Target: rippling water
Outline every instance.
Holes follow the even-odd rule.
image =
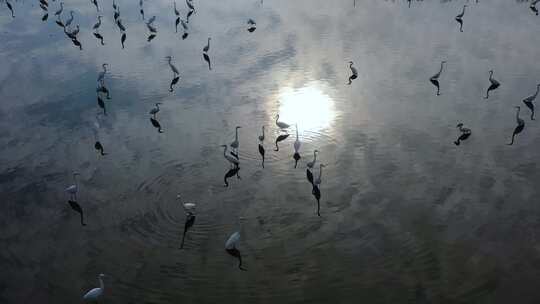
[[[356,303],[539,303],[540,294],[536,286],[540,276],[540,208],[538,204],[540,129],[520,100],[533,94],[540,79],[540,20],[525,1],[469,1],[461,29],[456,19],[466,1],[411,1],[366,1],[272,0],[193,1],[197,11],[190,16],[186,39],[181,23],[176,34],[172,1],[144,0],[145,21],[155,14],[156,36],[148,43],[150,33],[140,15],[138,1],[117,0],[126,32],[125,49],[120,45],[121,32],[114,23],[112,1],[98,0],[100,12],[87,0],[66,1],[61,21],[66,22],[72,9],[82,51],[70,41],[55,22],[60,0],[49,2],[49,16],[45,21],[38,1],[9,1],[15,14],[13,19],[5,1],[0,2],[0,99],[0,184],[2,208],[0,215],[0,303],[78,303],[85,292],[98,285],[97,274],[105,272],[105,303]],[[232,143],[236,125],[242,126],[239,132],[240,178],[232,175],[224,188],[224,176],[230,168],[219,145]],[[321,183],[320,218],[311,185],[306,181],[306,164],[318,148],[318,162],[326,164]],[[81,227],[78,215],[70,208],[64,188],[72,182],[72,171],[80,172],[78,202],[83,209],[87,226]],[[237,270],[237,261],[224,251],[224,243],[234,230],[242,234],[239,245],[247,272]],[[187,233],[184,248],[179,249],[186,217],[176,194],[180,193],[183,200],[197,202],[195,223]],[[104,80],[112,98],[104,101],[106,116],[96,102],[96,79],[104,62],[110,65]],[[515,126],[515,105],[521,105],[525,127],[513,146],[507,146]],[[276,115],[293,126],[277,152],[275,141],[280,132],[275,123]],[[459,146],[452,144],[459,134],[455,126],[459,121],[472,130],[472,136]],[[168,91],[173,75],[164,57],[171,56],[181,76],[172,93]],[[444,59],[448,62],[440,78],[440,97],[429,80]],[[157,102],[163,103],[157,117],[164,133],[151,126],[149,111]],[[256,145],[263,124],[266,128],[264,170]],[[297,169],[293,158],[296,122],[302,144]],[[491,68],[501,86],[484,99]],[[100,30],[105,46],[91,33],[98,14],[104,15]],[[212,37],[209,54],[211,71],[201,55],[208,37]],[[358,70],[358,77],[348,86],[350,60]],[[183,20],[188,12],[185,2],[176,1]],[[105,148],[105,157],[93,148],[97,138]],[[256,20],[256,29],[250,33],[247,19]]]

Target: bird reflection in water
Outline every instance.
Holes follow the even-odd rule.
[[[211,61],[208,54],[207,53],[203,53],[203,59],[207,62],[209,70],[212,70],[211,65]]]
[[[82,226],[86,226],[86,223],[84,223],[84,217],[82,207],[74,200],[70,200],[72,199],[68,200],[68,203],[73,210],[80,214],[80,221]]]
[[[276,138],[275,143],[276,149],[273,151],[279,151],[279,148],[278,143],[284,140],[289,137],[289,134],[282,134],[280,135]]]
[[[531,115],[530,119],[533,120],[534,120],[535,108],[533,102],[537,97],[539,93],[540,89],[540,84],[538,84],[537,87],[535,94],[532,95],[524,99],[523,102],[529,109],[531,111]]]
[[[106,106],[103,100],[99,95],[98,93],[97,98],[97,103],[99,107],[103,110],[103,114],[106,115],[107,115],[106,110]]]
[[[104,41],[104,37],[99,33],[98,32],[94,32],[93,35],[99,40],[100,40],[101,45],[105,45]]]
[[[490,85],[487,90],[486,93],[485,99],[488,99],[489,97],[489,92],[494,90],[498,88],[500,85],[500,83],[496,80],[493,77],[493,70],[491,70],[489,71],[490,77],[489,76]]]
[[[180,249],[183,249],[186,235],[189,229],[194,225],[195,221],[195,214],[190,211],[189,210],[186,214],[186,219],[185,221],[183,235],[181,243]]]
[[[236,176],[237,176],[237,179],[241,179],[241,177],[239,175],[240,167],[238,166],[236,166],[227,171],[224,177],[224,185],[225,187],[229,187],[228,179],[231,177]]]
[[[11,13],[12,18],[14,18],[15,17],[12,5],[9,1],[5,0],[7,1],[5,1],[6,5],[10,11]]]
[[[455,19],[460,25],[460,32],[463,32],[463,17],[465,13],[465,9],[467,6],[468,5],[464,5],[463,8],[462,12],[458,15],[455,18]]]
[[[125,32],[123,33],[122,33],[121,37],[121,41],[122,49],[126,48],[125,47],[125,44],[124,44],[126,40],[127,36]]]
[[[265,156],[265,149],[262,143],[259,143],[258,147],[259,153],[260,154],[262,158],[262,163],[261,161],[262,168],[264,168]]]
[[[319,186],[314,184],[312,190],[312,194],[315,198],[317,202],[317,214],[320,218],[320,202],[321,194]]]
[[[243,271],[247,271],[247,269],[243,268],[242,265],[242,257],[240,252],[236,247],[236,246],[240,239],[240,233],[238,232],[234,232],[229,238],[226,242],[225,244],[225,248],[226,252],[232,256],[237,258],[239,262],[238,268]]]
[[[461,133],[457,140],[455,141],[454,142],[455,145],[460,145],[461,141],[463,141],[470,137],[470,136],[472,133],[472,131],[468,128],[463,127],[463,123],[460,123],[455,127],[459,128],[460,133]]]
[[[174,90],[174,88],[173,88],[178,82],[180,78],[180,76],[175,76],[177,77],[174,77],[171,81],[169,89],[169,92],[173,92]]]
[[[352,74],[351,75],[349,78],[348,85],[350,85],[352,84],[352,80],[357,79],[358,75],[358,72],[356,68],[354,67],[353,66],[353,62],[351,61],[348,63],[350,64],[349,66]]]
[[[164,133],[164,131],[163,131],[161,126],[158,120],[152,117],[150,119],[152,125],[157,129],[158,129],[158,133]]]
[[[299,150],[301,146],[301,143],[299,139],[298,128],[297,123],[296,126],[296,139],[293,146],[294,146],[295,154],[294,152],[293,159],[295,160],[295,164],[294,168],[297,168],[297,164],[301,157],[299,153]]]

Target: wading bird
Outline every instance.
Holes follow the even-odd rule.
[[[277,127],[283,130],[287,129],[291,126],[290,125],[284,122],[279,121],[279,116],[280,118],[279,113],[276,117],[276,121],[275,122],[276,126],[279,126]]]
[[[500,86],[500,83],[492,77],[493,75],[493,70],[490,70],[489,73],[490,75],[489,80],[491,84],[490,85],[486,92],[485,100],[489,98],[489,92],[496,89]]]
[[[92,301],[96,302],[103,296],[104,292],[104,286],[103,279],[105,276],[105,274],[99,274],[98,278],[100,287],[94,288],[87,292],[83,297],[84,300],[88,301]]]
[[[307,163],[307,167],[310,169],[314,169],[313,168],[316,162],[317,158],[317,153],[319,152],[318,150],[314,150],[313,155],[313,159],[312,161]]]
[[[437,73],[430,78],[430,82],[437,87],[437,91],[436,95],[440,95],[440,91],[439,82],[438,80],[443,70],[443,65],[447,62],[445,61],[441,61],[440,69],[438,73]]]
[[[534,95],[528,97],[523,100],[523,103],[530,109],[531,113],[531,120],[535,120],[534,117],[535,112],[535,108],[533,102],[536,99],[538,94],[539,94],[540,88],[540,84],[538,84],[537,87],[537,89]]]
[[[226,145],[221,145],[221,147],[224,147],[224,151],[223,153],[224,157],[230,164],[236,166],[234,167],[238,167],[239,166],[239,162],[238,158],[236,158],[232,156],[227,154],[227,150],[228,146]]]
[[[358,72],[356,68],[354,67],[353,66],[353,62],[351,61],[349,62],[350,66],[349,66],[352,73],[352,74],[349,78],[348,86],[352,84],[352,80],[356,79],[358,76]]]
[[[169,63],[170,68],[173,72],[175,75],[179,75],[179,71],[178,70],[172,63],[172,58],[171,56],[167,56],[166,58],[168,61],[168,65]]]
[[[511,142],[507,145],[513,145],[515,136],[523,131],[525,125],[524,120],[519,117],[520,109],[520,107],[518,106],[514,107],[517,109],[516,114],[516,119],[517,125],[514,130],[512,136]]]
[[[460,145],[461,141],[463,141],[467,139],[472,133],[472,131],[468,128],[463,127],[463,123],[458,123],[457,127],[461,133],[461,134],[455,142],[454,140],[455,145]]]
[[[203,52],[207,53],[209,50],[210,46],[210,42],[211,38],[209,37],[208,36],[207,45],[203,48]]]
[[[242,267],[242,259],[240,251],[236,248],[236,246],[240,239],[240,233],[238,232],[234,232],[225,243],[225,250],[232,256],[238,258],[239,262],[238,268],[243,271],[246,271],[246,269]]]

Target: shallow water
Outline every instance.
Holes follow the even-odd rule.
[[[98,13],[89,0],[66,1],[62,21],[74,10],[74,24],[80,24],[80,51],[55,23],[59,1],[49,1],[49,16],[45,22],[38,1],[11,1],[15,19],[0,1],[0,100],[0,184],[2,208],[0,215],[0,303],[78,303],[87,290],[97,286],[97,274],[107,273],[105,303],[353,303],[538,303],[540,294],[536,286],[540,276],[540,209],[538,201],[540,129],[520,100],[533,94],[540,80],[538,18],[529,8],[529,2],[496,0],[469,1],[461,32],[456,19],[465,1],[412,1],[410,9],[407,1],[354,1],[286,0],[208,2],[195,0],[196,12],[189,18],[187,39],[180,24],[176,33],[172,1],[148,0],[143,3],[146,20],[155,14],[156,37],[148,43],[149,32],[140,15],[138,1],[117,0],[128,37],[122,50],[119,29],[114,25],[111,1],[98,1],[103,19],[99,33],[105,38],[103,47],[91,32]],[[314,149],[320,150],[318,160],[325,165],[321,187],[320,216],[305,173]],[[233,175],[225,188],[223,177],[230,168],[219,145],[232,143],[236,125],[242,126],[239,132],[240,179]],[[301,158],[294,169],[294,126],[275,152],[276,115],[289,124],[298,123]],[[72,183],[72,171],[80,171],[78,200],[88,226],[80,226],[79,215],[70,208],[64,188]],[[104,61],[110,64],[104,81],[113,99],[104,101],[107,115],[96,104],[96,79]],[[179,249],[186,216],[176,196],[179,192],[183,200],[197,202],[195,223],[187,233],[184,248]],[[225,253],[224,244],[233,231],[241,231],[239,246],[247,272],[238,270],[236,259]],[[513,146],[507,146],[515,126],[515,105],[521,105],[525,127]],[[266,125],[266,168],[262,169],[257,147],[262,125]],[[181,74],[173,92],[168,91],[173,75],[164,57],[170,55]],[[160,133],[151,125],[149,112],[157,101],[163,103],[157,118],[164,132]],[[448,62],[440,78],[440,97],[428,79],[438,71],[441,59]],[[472,130],[472,136],[456,147],[458,121]],[[501,86],[484,99],[490,68]],[[201,55],[208,36],[212,38],[210,50],[211,71]],[[348,86],[350,59],[358,70],[358,77]],[[105,157],[93,148],[96,138],[104,145]],[[188,11],[184,1],[176,1],[183,19]],[[256,31],[249,32],[248,18],[256,20]]]

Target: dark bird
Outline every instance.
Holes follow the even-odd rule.
[[[535,94],[524,99],[523,102],[530,110],[531,112],[531,120],[535,120],[534,118],[535,110],[533,102],[536,98],[540,90],[540,83],[539,85],[538,83],[536,92]]]
[[[189,19],[192,15],[194,11],[195,10],[190,10],[186,16],[186,22],[189,23]]]
[[[113,17],[115,21],[117,21],[120,15],[120,12],[119,7],[116,9],[115,9]]]
[[[321,193],[319,187],[317,185],[313,185],[312,191],[312,195],[316,198],[317,204],[317,214],[320,218],[320,203]]]
[[[44,21],[46,21],[48,18],[48,13],[47,13],[43,15],[41,20]]]
[[[101,15],[96,18],[98,18],[98,22],[93,25],[93,30],[98,30],[101,25],[102,21],[101,20],[102,16]]]
[[[97,101],[98,105],[103,111],[104,115],[106,115],[106,107],[104,102],[100,96],[98,95],[97,97]]]
[[[178,17],[177,19],[176,17],[175,24],[175,32],[178,32],[178,25],[180,22],[180,17]]]
[[[261,155],[262,159],[262,168],[264,168],[265,156],[265,150],[262,144],[259,144],[258,146],[259,154]]]
[[[83,211],[81,207],[76,201],[72,200],[68,200],[68,203],[73,210],[80,214],[80,221],[82,226],[86,226],[85,222],[84,224]]]
[[[468,5],[464,5],[462,13],[461,13],[455,17],[455,19],[460,25],[460,32],[463,32],[463,17],[465,13],[465,9],[467,6]]]
[[[60,26],[60,27],[65,28],[65,26],[61,20],[59,19],[60,20],[56,20],[55,23]]]
[[[536,2],[537,4],[538,0],[533,0],[535,1],[532,1],[530,5],[530,9],[537,15],[539,15],[539,11],[536,7]]]
[[[101,45],[105,45],[103,36],[96,32],[93,33],[93,34],[96,38],[100,40]]]
[[[310,183],[310,184],[314,185],[314,179],[313,174],[311,170],[311,169],[307,168],[309,169],[306,169],[306,175],[307,179]]]
[[[112,1],[113,10],[116,11],[118,8],[115,2],[115,0]]]
[[[78,47],[79,47],[80,50],[82,50],[82,46],[80,42],[75,38],[73,39],[72,40],[73,44]]]
[[[144,10],[143,8],[140,8],[140,14],[142,18],[143,21],[145,19]]]
[[[207,44],[205,47],[204,45],[203,52],[206,53],[209,51],[210,46],[210,42],[211,38],[209,37],[208,36]]]
[[[117,19],[116,23],[119,29],[123,32],[127,31],[126,30],[125,26],[123,24],[121,19],[119,19],[121,18]]]
[[[472,131],[468,128],[463,127],[463,123],[459,123],[456,127],[460,129],[459,130],[461,134],[455,142],[454,140],[455,145],[460,145],[461,141],[463,141],[467,139],[472,133]]]
[[[188,32],[184,32],[183,36],[182,34],[182,39],[185,40],[188,36],[189,35]]]
[[[42,5],[46,7],[48,7],[48,2],[45,0],[39,0],[41,6]]]
[[[256,24],[256,23],[253,19],[249,18],[247,22],[248,26],[249,25],[255,26]]]
[[[211,62],[209,57],[207,53],[203,53],[203,59],[207,62],[209,70],[211,70]]]
[[[252,32],[254,32],[256,29],[256,27],[249,27],[247,30],[247,31]]]
[[[102,144],[101,145],[100,141],[96,141],[94,147],[95,149],[99,151],[102,156],[104,156],[108,154],[104,152],[104,148]]]
[[[152,34],[148,36],[147,41],[147,42],[151,42],[151,40],[153,40],[156,36],[156,34]]]
[[[180,78],[180,76],[177,76],[173,78],[170,84],[169,92],[173,92],[174,91],[173,86],[177,84]]]
[[[239,177],[239,173],[240,167],[238,166],[234,166],[234,167],[227,171],[224,177],[224,186],[227,187],[229,186],[228,180],[230,177],[237,176],[237,179],[241,179],[240,175]]]
[[[48,7],[40,3],[40,7],[43,11],[48,12]]]
[[[439,72],[434,75],[430,78],[430,82],[437,87],[437,91],[436,95],[440,95],[440,91],[439,82],[438,80],[443,70],[443,65],[447,62],[442,60]]]
[[[493,75],[493,70],[491,70],[489,71],[490,75],[489,80],[491,84],[490,85],[486,92],[486,96],[485,99],[488,99],[489,97],[489,92],[496,89],[500,86],[500,83],[492,77]]]
[[[284,134],[280,135],[276,138],[275,143],[276,148],[275,151],[279,151],[279,148],[278,143],[284,140],[289,137],[289,134]]]
[[[194,225],[196,216],[191,212],[187,212],[187,215],[184,227],[184,230],[182,239],[180,249],[183,249],[185,238],[186,235],[189,229]]]
[[[122,33],[121,39],[122,49],[124,49],[125,45],[124,47],[124,43],[126,40],[126,33]]]
[[[295,164],[294,168],[297,168],[297,164],[298,162],[301,158],[300,154],[297,152],[295,152],[293,156],[294,161],[295,159]]]
[[[192,1],[186,0],[186,3],[189,9],[194,11],[195,9],[192,3],[190,2]]]
[[[348,86],[352,84],[352,80],[357,79],[358,75],[358,72],[356,68],[354,67],[353,66],[353,62],[351,60],[350,63],[349,61],[350,67],[352,74],[349,78]]]
[[[513,145],[515,136],[523,131],[525,125],[524,120],[519,117],[520,109],[520,107],[518,106],[514,107],[517,109],[516,115],[516,119],[517,125],[514,130],[512,136],[511,142],[507,145]]]
[[[157,128],[159,133],[164,133],[160,124],[157,120],[152,117],[151,116],[150,120],[152,124],[155,128]]]

